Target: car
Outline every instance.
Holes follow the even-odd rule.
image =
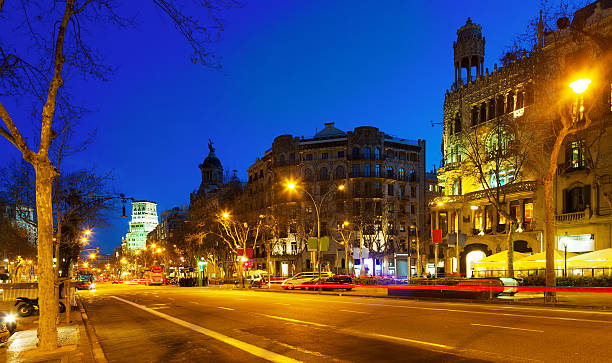
[[[95,289],[95,283],[93,282],[94,278],[90,275],[77,275],[76,280],[76,285],[75,285],[77,290],[91,290]]]
[[[116,278],[112,280],[112,284],[119,284],[123,283],[123,280],[120,278]]]
[[[294,276],[283,281],[281,287],[284,289],[291,289],[300,288],[304,289],[303,283],[308,282],[315,278],[319,277],[319,271],[314,271],[312,272],[303,272],[299,273]],[[321,271],[321,277],[327,278],[332,277],[332,273],[328,271]]]
[[[353,279],[351,276],[343,275],[336,275],[329,277],[322,277],[320,284],[317,277],[303,283],[302,286],[317,285],[322,285],[322,290],[327,291],[338,289],[341,290],[351,291],[355,287],[353,284]],[[314,286],[309,286],[311,287],[306,287],[310,290],[314,290],[318,287]]]
[[[268,272],[264,270],[251,270],[246,273],[245,286],[256,286],[260,287],[268,282]],[[241,281],[238,277],[234,281],[235,286],[240,287]]]

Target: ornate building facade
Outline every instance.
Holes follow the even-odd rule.
[[[443,162],[437,173],[445,194],[430,202],[432,228],[441,229],[443,237],[441,265],[446,273],[472,274],[472,262],[507,248],[508,232],[513,228],[514,250],[530,254],[544,251],[545,216],[545,199],[542,185],[543,169],[535,160],[548,155],[546,147],[538,147],[551,135],[542,135],[543,125],[536,123],[546,117],[555,121],[556,106],[548,101],[546,83],[556,76],[561,84],[574,71],[573,60],[586,48],[594,48],[574,40],[568,29],[546,34],[540,25],[537,44],[532,51],[505,57],[503,68],[495,66],[493,72],[483,69],[485,40],[481,27],[469,20],[458,30],[454,50],[455,80],[444,101]],[[580,253],[611,247],[612,211],[609,200],[611,163],[607,157],[612,151],[612,145],[605,136],[610,128],[610,72],[600,72],[604,86],[597,89],[598,96],[572,96],[574,122],[581,122],[581,114],[586,105],[578,102],[606,103],[602,109],[595,107],[590,115],[594,121],[588,129],[567,136],[564,140],[553,182],[554,225],[555,245],[557,249]],[[611,35],[612,10],[607,2],[598,1],[580,10],[574,16],[583,20],[590,32]],[[514,228],[507,216],[519,222]],[[481,173],[468,172],[481,168]],[[543,69],[550,70],[546,78]],[[603,91],[604,97],[600,97],[599,89]],[[570,92],[562,87],[560,92]]]
[[[365,126],[346,132],[335,127],[333,123],[326,123],[324,128],[311,138],[282,135],[275,138],[271,148],[248,169],[248,182],[242,205],[246,213],[274,221],[279,226],[278,243],[274,245],[272,268],[275,275],[287,276],[292,273],[317,268],[314,253],[307,248],[307,239],[317,236],[316,209],[320,208],[320,234],[330,239],[329,247],[322,255],[322,268],[344,273],[354,270],[371,275],[406,275],[408,271],[408,257],[412,257],[411,267],[416,265],[416,254],[410,254],[417,246],[410,246],[410,233],[424,228],[425,168],[425,140],[409,140],[388,135],[375,127]],[[256,265],[266,268],[263,253],[256,248]],[[289,180],[297,185],[297,190],[287,190]],[[349,235],[348,250],[343,246]],[[425,242],[420,246],[425,253]]]
[[[156,228],[159,222],[156,208],[157,204],[154,202],[142,200],[144,201],[136,201],[132,202],[132,219],[129,223],[129,230],[124,239],[122,244],[124,252],[132,252],[136,250],[141,250],[146,248],[147,235]]]

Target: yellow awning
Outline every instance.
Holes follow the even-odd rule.
[[[474,262],[474,268],[476,271],[483,270],[506,270],[508,262],[508,251],[507,250],[488,256],[478,261]],[[513,255],[514,255],[514,268],[516,269],[517,265],[516,264],[517,261],[524,258],[528,256],[528,255],[515,251]]]
[[[517,261],[516,265],[518,270],[541,269],[546,269],[546,251],[544,251],[539,253],[529,256]],[[565,258],[564,251],[556,250],[554,252],[554,265],[556,269],[560,269],[564,268]],[[571,256],[572,257],[577,255],[568,251],[567,256],[568,262]]]
[[[612,268],[612,248],[609,248],[579,255],[568,259],[567,264],[568,269],[583,268]]]

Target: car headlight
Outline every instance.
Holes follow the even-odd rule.
[[[91,283],[90,285],[90,289],[95,289],[96,285],[95,283]]]
[[[15,315],[13,314],[6,314],[3,320],[6,323],[12,323],[16,321]]]

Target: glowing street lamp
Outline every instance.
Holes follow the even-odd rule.
[[[91,253],[89,256],[89,258],[93,260],[94,259],[96,258],[96,254],[95,253]]]
[[[318,276],[318,281],[321,282],[321,249],[320,226],[320,218],[319,211],[325,198],[336,190],[331,189],[320,198],[318,206],[315,200],[311,193],[304,189],[298,187],[294,182],[288,181],[286,187],[290,190],[300,189],[309,196],[314,206],[317,219],[317,254]],[[337,190],[342,191],[346,187],[342,184],[337,186]],[[319,285],[319,291],[321,288]]]
[[[573,92],[577,94],[581,94],[585,92],[592,81],[591,79],[587,78],[581,78],[570,83],[569,86],[573,91]]]

